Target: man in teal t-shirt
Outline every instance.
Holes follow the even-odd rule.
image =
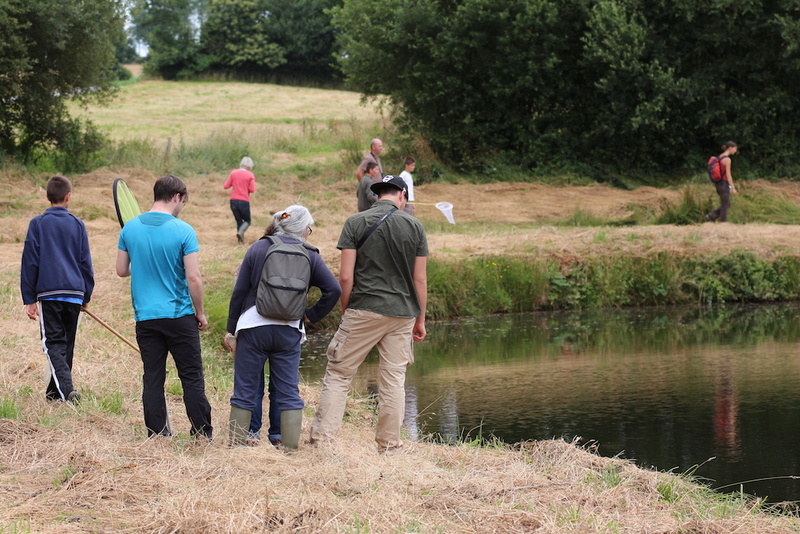
[[[198,252],[199,247],[195,232],[190,225],[170,214],[151,211],[137,217],[126,224],[120,236],[119,249],[128,253],[129,257],[138,259],[131,266],[131,289],[136,321],[166,318],[177,318],[194,314],[183,258],[188,255]]]
[[[164,391],[167,352],[172,354],[182,385],[186,410],[191,426],[191,435],[212,436],[211,408],[204,391],[204,379],[199,334],[208,324],[203,309],[203,287],[197,255],[199,248],[195,232],[191,226],[177,218],[189,198],[185,183],[173,175],[164,175],[154,184],[154,203],[150,211],[142,214],[125,224],[119,238],[116,271],[120,277],[131,276],[131,290],[136,322],[136,334],[144,367],[142,399],[145,423],[149,434],[171,435]]]

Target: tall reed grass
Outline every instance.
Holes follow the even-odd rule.
[[[680,200],[676,203],[664,199],[658,206],[631,206],[631,214],[621,219],[613,219],[593,214],[585,209],[577,208],[565,218],[554,222],[556,226],[576,227],[623,226],[646,225],[691,225],[706,222],[705,216],[719,205],[719,199],[711,186],[690,183],[682,187]],[[736,224],[759,223],[782,224],[800,224],[800,206],[788,198],[767,189],[751,187],[749,183],[739,186],[740,194],[732,197],[732,206],[729,212],[729,220]]]
[[[800,206],[785,197],[775,195],[760,189],[753,189],[746,183],[739,186],[739,194],[732,197],[732,207],[729,213],[729,220],[739,224],[754,223],[791,224],[800,224]],[[659,212],[649,223],[658,225],[669,224],[685,225],[703,222],[706,215],[719,205],[719,200],[710,183],[702,186],[691,184],[684,188],[680,202],[676,204],[665,203]]]
[[[498,256],[474,258],[459,262],[430,260],[428,272],[428,317],[437,318],[557,309],[759,302],[794,300],[800,293],[800,257],[786,256],[766,260],[748,252],[738,252],[733,254],[713,257],[681,257],[660,253],[645,257],[615,256],[582,258],[566,263],[529,257]]]

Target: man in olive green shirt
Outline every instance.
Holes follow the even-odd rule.
[[[380,354],[378,394],[379,408],[376,441],[381,452],[391,452],[403,448],[400,432],[404,416],[406,367],[413,363],[413,341],[422,341],[425,336],[425,313],[427,298],[426,266],[428,249],[425,231],[419,220],[402,211],[407,202],[407,186],[401,177],[387,176],[371,188],[379,196],[372,208],[347,218],[336,247],[342,251],[340,273],[342,321],[327,350],[328,361],[319,405],[311,429],[311,443],[331,440],[340,427],[352,378],[372,348],[377,344]],[[370,229],[380,220],[380,224],[370,234]]]

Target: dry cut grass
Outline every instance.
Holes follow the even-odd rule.
[[[735,533],[775,533],[795,531],[796,520],[762,513],[756,500],[710,497],[706,490],[676,476],[638,469],[630,461],[602,458],[564,441],[529,442],[510,447],[483,448],[416,443],[411,451],[393,456],[378,455],[372,444],[372,410],[366,401],[351,403],[348,421],[335,444],[322,448],[303,447],[291,457],[268,446],[229,449],[223,440],[193,442],[185,439],[145,439],[132,429],[128,417],[107,415],[90,402],[76,409],[66,405],[46,405],[32,397],[25,405],[23,418],[0,421],[0,492],[4,502],[0,522],[10,532],[67,533],[124,532],[172,533],[181,532],[225,533],[270,532],[482,532]],[[304,388],[303,395],[313,409],[317,390]]]

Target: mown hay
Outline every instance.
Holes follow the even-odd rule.
[[[41,406],[34,413],[61,412],[58,427],[8,420],[0,423],[0,486],[5,506],[0,513],[2,524],[22,526],[34,532],[321,532],[639,532],[788,532],[792,525],[791,519],[751,513],[746,501],[734,506],[707,497],[705,489],[673,476],[639,469],[627,460],[601,458],[573,444],[555,440],[485,448],[415,443],[411,451],[387,457],[377,453],[372,442],[372,430],[365,424],[346,424],[335,443],[316,449],[303,442],[300,452],[288,456],[268,446],[229,449],[222,437],[212,442],[137,438],[104,418],[95,418],[91,407]],[[659,487],[671,483],[680,497],[668,503]],[[354,414],[369,410],[368,405],[352,404]],[[314,390],[304,390],[304,396],[314,398]]]

